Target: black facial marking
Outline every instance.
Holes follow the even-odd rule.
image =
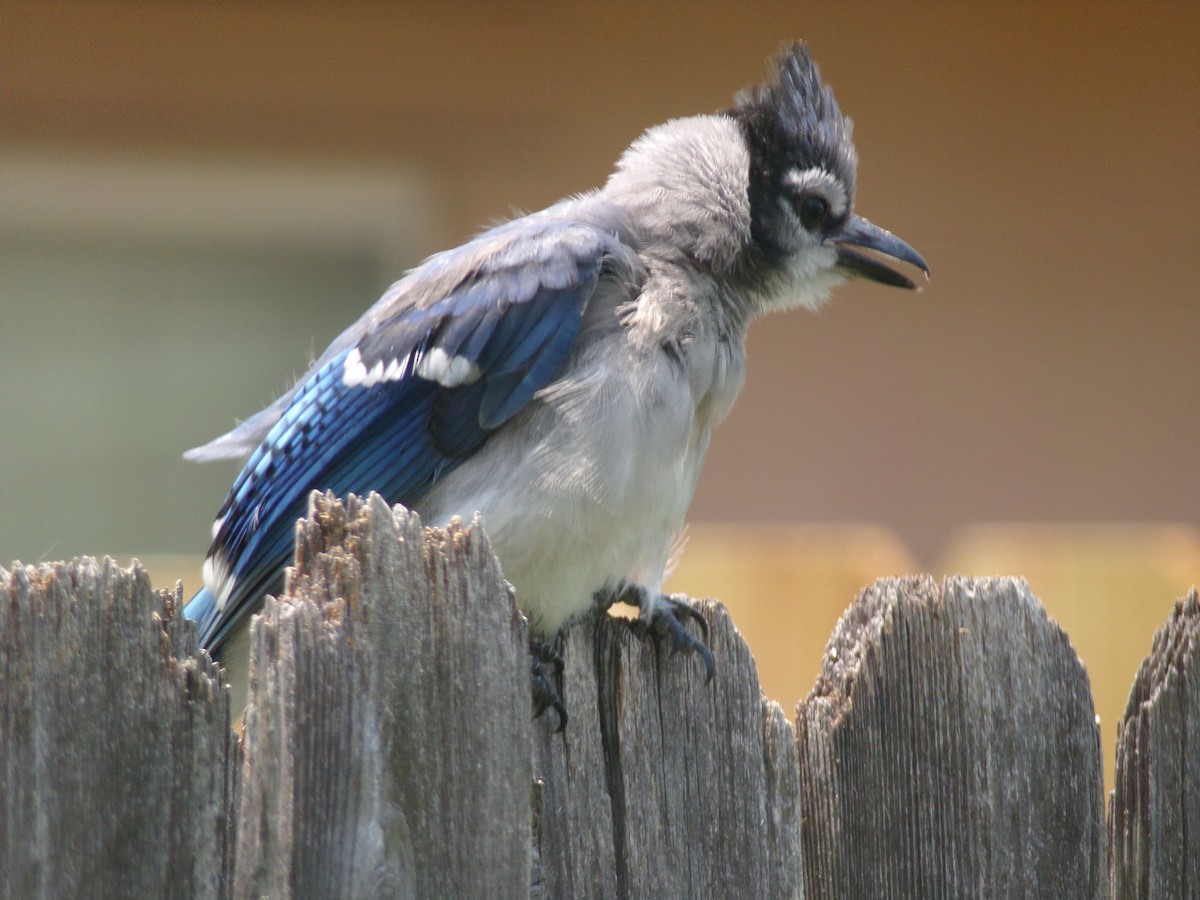
[[[781,257],[786,250],[778,243],[785,232],[785,214],[778,201],[792,193],[783,181],[789,171],[822,167],[839,179],[853,198],[856,159],[851,137],[851,123],[841,113],[831,89],[820,81],[820,74],[804,44],[795,44],[777,59],[773,80],[740,93],[728,114],[739,123],[750,152],[749,193],[752,239],[768,261]],[[793,197],[800,221],[805,222],[804,197]]]

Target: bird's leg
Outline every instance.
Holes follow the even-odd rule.
[[[550,643],[538,640],[530,640],[529,647],[531,665],[533,718],[538,718],[549,708],[553,708],[558,715],[559,723],[554,732],[562,732],[567,725],[568,715],[557,686],[563,671],[564,665],[562,658]]]
[[[700,612],[682,595],[653,594],[640,584],[622,581],[612,588],[599,592],[595,598],[602,608],[606,609],[616,602],[623,602],[638,607],[642,614],[632,626],[649,633],[656,641],[666,640],[671,654],[681,651],[698,654],[705,668],[706,684],[710,682],[715,672],[714,658],[706,643],[708,639],[708,624]],[[697,640],[684,626],[690,619],[699,625],[703,638]]]

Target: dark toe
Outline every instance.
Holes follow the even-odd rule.
[[[656,638],[666,640],[672,655],[680,651],[697,654],[701,658],[705,671],[705,684],[711,682],[715,672],[715,660],[706,643],[709,635],[708,623],[699,610],[687,602],[664,596],[660,600],[660,604],[650,618],[648,624],[649,628]],[[684,625],[689,619],[698,623],[703,635],[703,640],[696,638]]]
[[[558,715],[559,721],[554,733],[562,732],[567,725],[568,715],[556,682],[561,678],[564,665],[561,657],[549,643],[531,640],[530,645],[532,700],[533,718],[537,719],[548,709],[553,708]]]

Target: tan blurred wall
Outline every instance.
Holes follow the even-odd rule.
[[[534,208],[603,180],[617,154],[642,128],[668,117],[719,108],[762,72],[763,58],[787,38],[806,37],[859,129],[860,211],[913,242],[931,261],[935,279],[921,297],[854,284],[824,314],[781,317],[753,331],[746,395],[716,439],[694,509],[696,519],[877,521],[897,530],[922,558],[930,559],[956,526],[974,520],[1200,520],[1200,380],[1193,371],[1200,325],[1197,155],[1200,151],[1200,20],[1194,4],[672,4],[370,4],[6,3],[3,10],[4,147],[53,154],[100,151],[204,158],[404,165],[428,176],[440,213],[418,237],[418,252],[437,250],[515,208]]]

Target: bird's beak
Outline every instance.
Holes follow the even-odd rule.
[[[849,273],[884,284],[909,289],[916,289],[916,284],[907,277],[889,267],[872,256],[861,253],[859,249],[866,249],[898,261],[907,263],[919,269],[929,278],[929,266],[915,249],[891,233],[858,216],[851,216],[845,229],[831,239],[837,250],[838,266]]]

